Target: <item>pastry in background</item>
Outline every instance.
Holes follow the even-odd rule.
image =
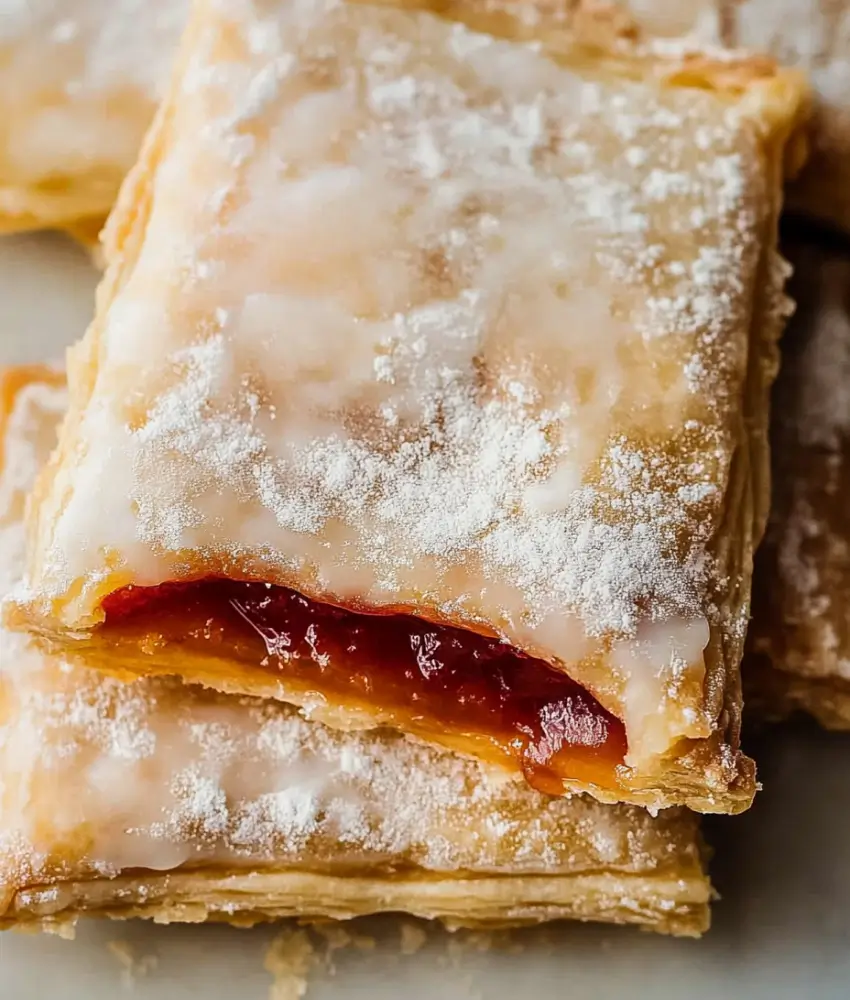
[[[783,362],[773,397],[772,431],[773,499],[768,532],[756,559],[755,616],[750,632],[751,655],[745,675],[750,678],[747,703],[768,716],[781,717],[796,709],[804,709],[829,728],[850,729],[850,512],[846,503],[850,490],[850,249],[836,241],[815,244],[813,234],[796,233],[785,242],[795,269],[791,291],[799,305],[783,340]]]
[[[850,230],[850,2],[846,0],[618,0],[612,2],[621,13],[630,12],[647,32],[668,36],[690,34],[698,46],[712,43],[767,53],[784,65],[801,68],[809,76],[815,97],[811,134],[811,155],[807,167],[788,189],[788,204],[792,210],[815,217],[846,230]]]
[[[483,766],[386,732],[340,732],[306,720],[288,705],[223,695],[171,679],[140,680],[127,684],[40,654],[20,635],[0,630],[0,927],[63,927],[83,916],[151,917],[160,922],[216,920],[245,924],[282,916],[343,918],[390,910],[440,918],[455,926],[502,925],[566,918],[636,924],[661,932],[696,936],[707,927],[710,891],[695,817],[681,809],[652,815],[637,807],[603,805],[588,797],[550,798]],[[0,374],[0,591],[6,592],[23,570],[23,500],[52,445],[66,399],[62,378],[42,369],[14,369]]]
[[[176,674],[221,690],[283,699],[336,728],[383,726],[498,766],[547,792],[584,791],[604,800],[732,813],[748,807],[755,789],[754,764],[739,751],[741,651],[749,610],[751,559],[767,515],[767,395],[785,311],[784,267],[774,244],[786,150],[804,108],[800,79],[761,60],[666,60],[547,18],[547,5],[221,2],[196,3],[170,92],[112,216],[105,244],[111,265],[99,293],[96,320],[71,357],[71,404],[58,449],[34,495],[28,579],[7,616],[77,662],[126,675]]]
[[[0,232],[51,227],[67,228],[92,243],[117,194],[121,181],[136,159],[141,141],[167,83],[172,57],[184,24],[188,3],[181,0],[0,0]]]
[[[0,0],[0,233],[61,227],[93,252],[98,266],[105,264],[97,239],[124,177],[136,159],[142,138],[167,87],[173,57],[187,16],[188,0]],[[585,15],[586,0],[558,0],[557,5],[540,5],[551,23],[566,24]],[[634,30],[629,18],[597,20],[591,13],[587,20],[600,24],[606,38],[613,32]],[[504,6],[516,5],[517,0],[504,0]]]

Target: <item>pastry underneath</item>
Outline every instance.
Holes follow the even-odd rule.
[[[635,924],[672,934],[697,935],[707,928],[710,891],[696,816],[680,808],[654,815],[636,806],[602,804],[587,796],[550,797],[482,763],[381,730],[340,731],[311,721],[283,702],[231,696],[163,677],[123,683],[35,650],[24,635],[0,631],[0,925],[64,930],[81,916],[148,917],[158,921],[224,921],[244,925],[280,917],[346,918],[386,911],[402,911],[459,926],[510,925],[565,918]],[[0,478],[0,584],[8,592],[22,573],[24,497],[52,445],[66,399],[62,377],[43,368],[6,370],[1,381],[3,474]]]
[[[829,729],[850,729],[850,518],[847,511],[850,467],[850,252],[843,242],[798,224],[788,227],[786,250],[795,267],[792,292],[799,306],[782,342],[783,365],[774,391],[772,430],[774,492],[767,535],[756,559],[753,623],[749,634],[749,660],[744,673],[748,706],[767,718],[780,719],[798,710],[806,711]]]
[[[143,5],[133,0],[29,0],[24,4],[0,0],[0,233],[49,227],[68,229],[76,236],[94,237],[110,209],[126,170],[130,169],[163,90],[172,56],[185,20],[187,0],[148,0]]]
[[[654,816],[636,807],[605,806],[588,797],[548,798],[465,759],[380,732],[344,734],[305,720],[287,706],[219,695],[173,682],[118,682],[48,665],[39,671],[29,665],[27,682],[4,680],[6,706],[12,699],[17,722],[3,729],[3,829],[0,841],[0,926],[37,925],[49,929],[84,916],[150,917],[160,922],[213,920],[244,924],[284,917],[340,919],[397,910],[459,926],[511,925],[567,918],[637,924],[662,932],[693,935],[706,929],[710,888],[703,870],[695,816],[679,809]]]

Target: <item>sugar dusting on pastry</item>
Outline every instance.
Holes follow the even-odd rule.
[[[847,224],[846,210],[848,203],[832,180],[841,178],[841,160],[846,161],[850,147],[850,59],[847,54],[850,43],[850,12],[844,4],[819,1],[802,5],[794,0],[746,0],[736,6],[732,36],[734,43],[754,50],[769,51],[786,65],[798,66],[808,73],[819,103],[815,121],[814,140],[820,153],[832,159],[831,168],[838,168],[837,178],[828,175],[829,193],[836,196],[835,210],[843,216],[837,220]],[[813,184],[817,184],[822,176],[818,169],[809,173]],[[817,161],[820,166],[829,161]]]
[[[726,52],[768,53],[784,66],[796,67],[805,72],[816,100],[811,131],[812,160],[796,184],[791,185],[785,195],[791,209],[838,225],[846,231],[850,228],[850,115],[850,8],[844,3],[825,0],[701,0],[620,0],[619,6],[633,15],[644,29],[669,37],[662,39],[663,47],[679,46],[699,50],[711,45],[713,58],[723,58],[724,49],[716,46],[728,46]]]
[[[606,870],[639,874],[698,862],[694,821],[674,810],[654,820],[641,809],[606,807],[585,798],[549,799],[466,760],[380,732],[341,733],[307,721],[284,704],[229,697],[170,681],[122,683],[50,659],[28,646],[23,635],[0,632],[0,680],[3,708],[0,736],[2,827],[0,831],[0,893],[23,889],[27,905],[45,914],[62,909],[62,890],[26,888],[61,877],[114,876],[127,869],[172,870],[187,864],[298,868],[299,864],[376,868],[390,861],[434,871],[548,875]],[[4,467],[0,491],[6,503],[0,533],[4,589],[12,585],[22,563],[22,500],[46,455],[66,398],[63,390],[36,382],[18,391],[3,441]]]
[[[159,98],[167,87],[170,65],[188,12],[189,0],[71,0],[61,3],[50,0],[4,0],[0,14],[0,228],[47,227],[106,217],[125,173],[132,165]]]
[[[131,90],[139,88],[150,101],[161,97],[167,80],[168,62],[186,17],[188,3],[184,0],[157,3],[150,0],[76,0],[58,7],[52,0],[5,0],[0,28],[0,44],[23,63],[30,46],[37,44],[50,47],[56,60],[65,68],[72,67],[63,83],[69,97],[98,95],[99,100],[106,101],[120,88]],[[11,100],[12,95],[4,93],[4,100]],[[23,96],[28,94],[22,80]],[[42,88],[47,84],[42,76]]]

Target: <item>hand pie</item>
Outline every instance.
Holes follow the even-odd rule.
[[[459,924],[518,923],[565,917],[641,924],[656,930],[693,936],[707,927],[710,886],[703,872],[696,817],[680,809],[653,817],[638,807],[603,805],[588,797],[548,798],[479,764],[381,732],[344,733],[306,721],[287,705],[225,695],[165,679],[119,682],[39,654],[18,634],[0,632],[0,926],[64,924],[86,914],[152,917],[160,921],[209,919],[248,923],[283,915],[346,917],[386,910],[402,910]],[[23,496],[50,447],[66,397],[59,379],[26,370],[8,373],[2,382],[0,564],[4,592],[21,571]]]
[[[99,224],[110,210],[122,179],[135,160],[143,136],[163,90],[188,7],[187,0],[95,0],[0,0],[0,232],[43,227],[72,228],[75,233],[96,235]]]
[[[788,0],[780,5],[772,0],[627,0],[619,0],[623,9],[630,11],[647,31],[669,36],[689,33],[699,46],[711,43],[769,53],[782,63],[802,69],[810,76],[816,99],[812,125],[813,146],[809,166],[788,189],[789,207],[850,230],[850,2],[843,0]]]
[[[766,398],[783,311],[784,267],[774,247],[784,145],[801,109],[798,78],[728,61],[715,69],[703,60],[688,67],[592,49],[562,30],[516,41],[521,27],[491,4],[423,5],[227,1],[196,5],[172,87],[119,200],[105,245],[113,263],[99,292],[96,320],[71,360],[71,408],[57,452],[35,494],[29,579],[8,616],[78,661],[124,675],[174,674],[225,691],[281,698],[333,727],[385,726],[519,773],[544,792],[589,791],[603,800],[734,812],[748,806],[755,788],[753,765],[739,750],[739,659],[749,608],[751,554],[766,518]]]
[[[819,248],[799,236],[789,247],[795,267],[793,292],[800,305],[783,341],[783,366],[775,388],[772,429],[774,497],[767,536],[757,559],[757,584],[750,643],[753,655],[745,675],[752,679],[748,700],[771,716],[783,716],[795,709],[805,709],[830,728],[850,728],[850,516],[847,510],[850,469],[850,253],[836,246]]]

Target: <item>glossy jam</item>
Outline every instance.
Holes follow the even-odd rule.
[[[128,588],[111,595],[104,603],[106,630],[141,632],[151,648],[174,642],[191,652],[214,652],[252,670],[274,673],[291,692],[318,694],[330,702],[354,708],[377,708],[386,724],[439,745],[520,769],[535,788],[559,795],[565,777],[610,787],[616,783],[615,767],[622,762],[627,748],[622,723],[562,672],[503,643],[464,630],[432,624],[408,615],[359,613],[308,600],[292,590],[261,584],[209,579],[189,584],[169,584],[153,588]]]

